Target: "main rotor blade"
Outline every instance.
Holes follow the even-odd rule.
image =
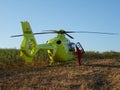
[[[14,36],[10,36],[13,37],[19,37],[24,35],[12,35]]]
[[[119,33],[115,33],[109,32],[111,33],[107,32],[100,32],[88,31],[66,31],[62,30],[65,31],[62,33],[85,33],[88,34],[86,33],[90,34],[89,33],[93,34],[91,33],[96,34],[106,34],[113,35],[117,35]],[[47,33],[47,31],[51,31],[51,33],[61,33],[61,31],[55,30],[45,30]]]
[[[74,31],[66,31],[61,29],[59,30],[45,30],[42,32],[46,31],[44,32],[48,32],[59,33],[77,33]]]
[[[104,34],[113,35],[117,35],[119,33],[115,33],[103,32],[96,32],[84,31],[66,31],[66,33],[86,33],[90,34],[88,33],[95,34]]]
[[[37,33],[33,33],[33,35],[44,34],[49,34],[56,33],[61,34],[65,34],[71,38],[73,39],[73,37],[66,33],[85,33],[88,34],[86,33],[90,34],[88,33],[95,34],[104,34],[113,35],[117,35],[119,33],[115,33],[103,32],[98,32],[84,31],[71,31],[57,30],[45,30],[46,32]],[[22,35],[14,35],[10,37],[16,37],[25,36],[21,34]]]
[[[48,34],[53,33],[55,32],[43,32],[41,33],[33,33],[33,35],[44,34]],[[22,35],[14,35],[10,37],[16,37],[25,36],[21,34]]]
[[[66,33],[65,34],[72,39],[74,39],[72,36]]]
[[[33,35],[42,34],[47,34],[56,33],[54,32],[43,32],[41,33],[33,33]]]

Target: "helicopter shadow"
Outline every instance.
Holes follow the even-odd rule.
[[[101,64],[83,64],[84,66],[88,66],[97,67],[110,68],[120,68],[120,65],[113,65]]]

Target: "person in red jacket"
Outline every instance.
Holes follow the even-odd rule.
[[[83,48],[81,44],[78,42],[76,45],[76,51],[78,58],[78,64],[81,65],[81,61],[83,53],[85,53]]]

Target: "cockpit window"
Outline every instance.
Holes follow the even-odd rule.
[[[69,43],[68,45],[69,51],[75,51],[75,43]]]

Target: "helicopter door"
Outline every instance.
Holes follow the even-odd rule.
[[[84,54],[84,50],[82,46],[79,42],[77,42],[76,47],[79,48]]]
[[[81,65],[81,61],[82,55],[84,52],[84,50],[82,46],[79,42],[77,42],[76,47],[76,51],[78,58],[78,64]]]

